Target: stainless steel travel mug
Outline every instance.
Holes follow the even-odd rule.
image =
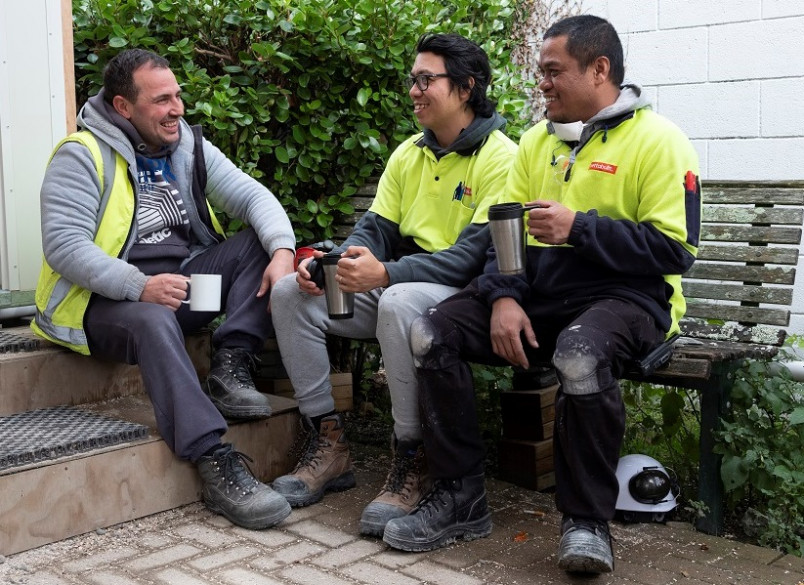
[[[324,287],[328,313],[330,318],[335,319],[343,319],[352,318],[354,313],[354,293],[349,293],[341,291],[335,278],[337,269],[337,264],[341,257],[340,253],[335,252],[324,255],[320,260],[324,274]]]
[[[520,203],[499,203],[491,206],[488,213],[490,230],[497,257],[499,273],[513,275],[525,273],[525,240],[524,217],[525,207]]]

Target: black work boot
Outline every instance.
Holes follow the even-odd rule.
[[[268,417],[271,413],[268,397],[257,390],[253,382],[249,369],[249,365],[253,359],[247,350],[240,348],[221,348],[213,354],[211,370],[203,387],[205,392],[224,417],[232,419],[251,419]]]
[[[202,494],[204,502],[210,510],[222,515],[235,525],[250,529],[263,529],[276,525],[287,517],[291,512],[291,508],[285,499],[255,478],[243,460],[251,458],[234,450],[232,444],[224,444],[210,455],[201,457],[196,464],[203,482]]]
[[[453,480],[436,480],[432,488],[411,513],[405,516],[389,520],[385,527],[383,540],[392,547],[406,551],[419,552],[432,550],[454,542],[458,539],[471,540],[488,536],[492,529],[491,515],[487,503],[484,482],[484,474]]]
[[[597,574],[612,572],[614,567],[614,562],[609,527],[607,521],[575,518],[565,516],[562,521],[561,536],[558,555],[558,567],[568,572]]]

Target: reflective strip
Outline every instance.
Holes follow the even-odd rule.
[[[69,345],[70,348],[80,353],[89,354],[87,339],[83,329],[78,329],[67,327],[60,327],[55,325],[44,317],[38,310],[35,316],[35,321],[40,331],[46,335],[53,342],[63,345]]]
[[[224,231],[216,216],[212,206],[209,201],[205,199],[209,213],[211,222],[216,232],[225,238],[226,236]]]
[[[62,140],[54,151],[67,142],[78,142],[87,147],[94,160],[101,190],[100,212],[94,240],[95,244],[113,257],[118,258],[130,232],[135,204],[133,190],[128,178],[128,164],[122,156],[109,150],[110,157],[106,162],[96,139],[90,132],[77,132]],[[45,308],[39,304],[44,298],[38,299],[36,316],[32,326],[34,330],[58,344],[64,345],[80,353],[89,354],[86,335],[83,329],[83,318],[92,293],[69,281],[56,272],[44,261],[39,286],[53,281],[51,289],[42,291],[43,296],[47,299]],[[57,325],[60,321],[70,325]],[[113,156],[115,164],[109,164]],[[57,277],[54,283],[52,277]]]

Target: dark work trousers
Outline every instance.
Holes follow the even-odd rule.
[[[145,388],[153,404],[158,431],[169,447],[180,458],[195,461],[210,448],[220,443],[220,438],[227,428],[225,420],[202,390],[197,374],[185,348],[184,334],[199,330],[210,323],[219,314],[206,312],[192,312],[186,303],[176,311],[162,305],[145,302],[117,301],[94,295],[85,315],[84,323],[91,354],[109,360],[139,365]],[[267,312],[269,296],[256,297],[269,258],[252,229],[247,229],[198,255],[177,271],[185,275],[211,273],[222,274],[222,308],[228,317],[212,336],[214,347],[242,347],[254,352],[260,349],[271,331],[270,317]]]
[[[554,456],[557,508],[572,517],[606,520],[613,518],[618,491],[616,470],[625,427],[625,412],[617,380],[629,360],[648,351],[665,337],[649,314],[632,303],[619,300],[591,300],[563,313],[553,305],[549,313],[526,309],[541,347],[533,349],[523,341],[531,365],[554,361],[561,385],[556,400],[556,417],[554,435]],[[437,479],[454,479],[483,472],[483,447],[469,361],[491,365],[510,365],[493,353],[490,338],[490,310],[474,289],[468,288],[436,306],[414,323],[411,334],[416,359],[425,450],[431,475]]]

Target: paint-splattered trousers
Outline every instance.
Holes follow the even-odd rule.
[[[615,474],[625,429],[625,412],[618,381],[627,363],[636,356],[644,355],[665,337],[647,312],[630,302],[615,299],[589,300],[564,309],[553,306],[547,311],[538,305],[525,307],[540,346],[535,350],[523,341],[530,365],[553,363],[559,378],[554,435],[554,462],[556,478],[556,502],[559,510],[572,517],[608,520],[613,517],[618,491],[618,482]],[[484,449],[469,362],[502,365],[508,364],[493,353],[490,337],[491,310],[472,286],[439,304],[414,323],[411,333],[420,391],[420,403],[425,449],[432,478],[455,479],[483,472]]]

